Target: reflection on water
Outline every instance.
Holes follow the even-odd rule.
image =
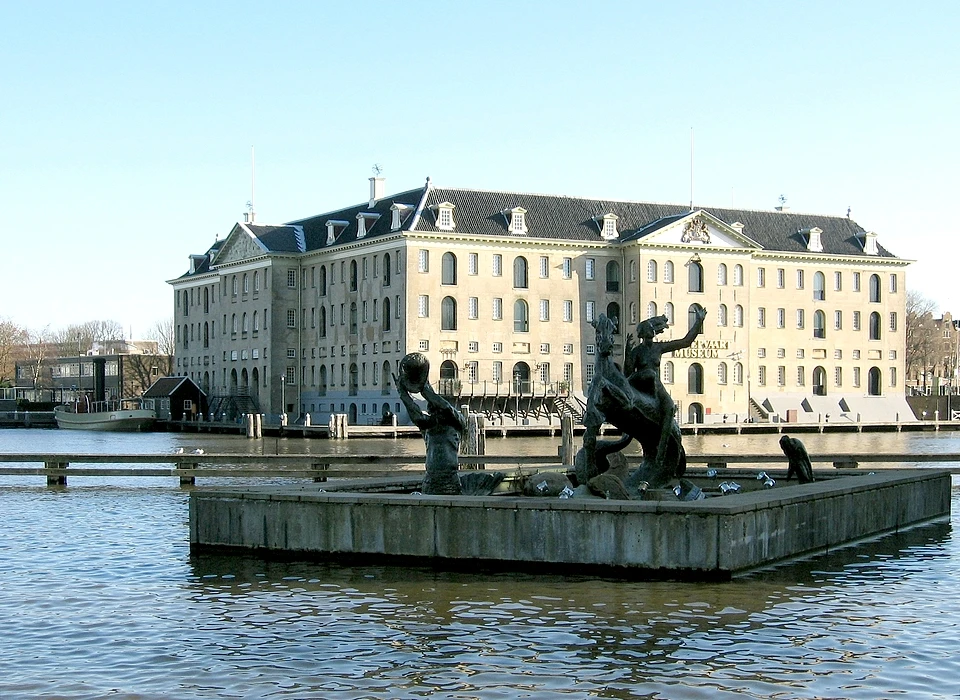
[[[252,557],[190,556],[187,541],[187,496],[160,480],[50,490],[36,483],[14,484],[0,476],[0,620],[0,697],[180,697],[455,698],[816,697],[955,697],[960,669],[960,598],[953,590],[960,574],[960,547],[949,523],[932,525],[725,583],[628,582],[586,578],[495,573],[446,573],[420,568],[338,566],[303,562],[268,562]],[[0,448],[7,453],[47,438],[49,451],[153,452],[200,444],[208,451],[247,451],[253,441],[211,436],[150,434],[113,439],[46,431],[0,431]],[[824,435],[870,441],[873,451],[960,451],[952,435]],[[547,438],[487,442],[491,453],[554,453]],[[691,450],[719,451],[737,437],[721,436],[684,440]],[[321,441],[279,441],[281,450],[295,452],[352,446]],[[423,449],[420,440],[374,441],[373,449]],[[954,489],[954,520],[960,510],[960,485]],[[727,449],[744,452],[764,449],[738,444]],[[822,450],[867,449],[836,444]]]

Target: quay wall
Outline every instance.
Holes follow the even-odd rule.
[[[193,549],[237,549],[272,555],[354,559],[461,567],[482,565],[518,569],[593,571],[627,577],[663,576],[699,579],[722,579],[782,560],[822,551],[949,515],[951,478],[947,471],[891,470],[690,502],[525,498],[509,495],[457,497],[273,487],[253,490],[196,491],[190,495],[190,536]]]

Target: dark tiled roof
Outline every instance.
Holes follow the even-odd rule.
[[[428,193],[425,210],[447,200],[455,205],[454,216],[457,233],[516,238],[545,238],[579,241],[603,241],[597,219],[610,212],[618,216],[617,225],[621,241],[642,238],[688,214],[691,210],[686,205],[598,200],[561,196],[435,188]],[[728,224],[744,223],[743,234],[768,250],[791,252],[806,252],[806,236],[799,231],[815,227],[822,229],[823,253],[842,255],[863,255],[863,228],[848,218],[832,216],[787,212],[699,207]],[[525,208],[528,233],[521,235],[508,232],[509,214],[504,212],[515,207]],[[426,213],[419,220],[417,231],[439,231],[431,214]],[[879,246],[879,257],[894,257],[889,251]]]
[[[368,202],[295,221],[289,222],[288,226],[297,226],[302,228],[305,244],[305,250],[310,251],[327,247],[327,220],[347,221],[347,227],[338,229],[335,245],[356,242],[358,229],[357,214],[362,212],[380,214],[379,218],[371,225],[368,220],[365,239],[390,233],[392,218],[391,206],[395,203],[407,205],[411,208],[402,215],[402,228],[407,227],[423,195],[424,187],[388,196],[377,201],[371,209]]]
[[[188,377],[164,377],[156,380],[143,394],[143,398],[158,398],[170,396],[185,380],[190,381]]]
[[[303,252],[302,231],[297,226],[287,225],[280,226],[270,225],[247,224],[245,225],[270,252],[283,253],[294,253]]]

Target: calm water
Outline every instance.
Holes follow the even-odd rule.
[[[41,477],[0,479],[0,698],[32,697],[537,698],[956,697],[960,690],[960,544],[950,524],[938,524],[723,584],[633,583],[598,579],[451,573],[384,567],[355,568],[307,563],[272,563],[245,557],[191,557],[187,539],[187,497],[172,479],[73,479],[66,489],[46,489]],[[166,434],[121,435],[0,430],[0,451],[162,452],[201,446],[207,451],[260,451],[261,445],[241,438]],[[960,452],[960,436],[945,434],[804,436],[808,450]],[[418,454],[423,444],[417,439],[350,442],[266,440],[264,450],[284,452],[353,450],[362,453]],[[684,438],[689,451],[731,452],[776,451],[776,436]],[[489,440],[490,454],[555,454],[559,440]],[[954,487],[953,519],[960,517],[960,485]]]

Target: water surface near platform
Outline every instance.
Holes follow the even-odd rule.
[[[722,584],[622,581],[485,573],[439,573],[432,570],[262,561],[253,557],[190,556],[187,538],[187,494],[164,479],[127,479],[104,484],[77,477],[67,488],[48,488],[37,481],[0,477],[0,697],[105,697],[178,698],[211,697],[422,698],[845,697],[956,697],[960,675],[960,543],[952,526],[960,522],[960,483],[955,479],[952,524],[937,524]],[[61,431],[0,430],[0,451],[155,452],[202,445],[207,451],[246,451],[259,447],[244,438],[171,434],[111,436]],[[953,434],[805,435],[808,448],[823,437],[823,451],[960,452],[960,441]],[[420,440],[280,441],[281,452],[352,448],[361,453],[423,449]],[[749,452],[777,447],[774,436],[710,436],[684,439],[687,450]],[[488,440],[490,454],[548,454],[558,439]],[[849,447],[852,438],[870,441]]]

